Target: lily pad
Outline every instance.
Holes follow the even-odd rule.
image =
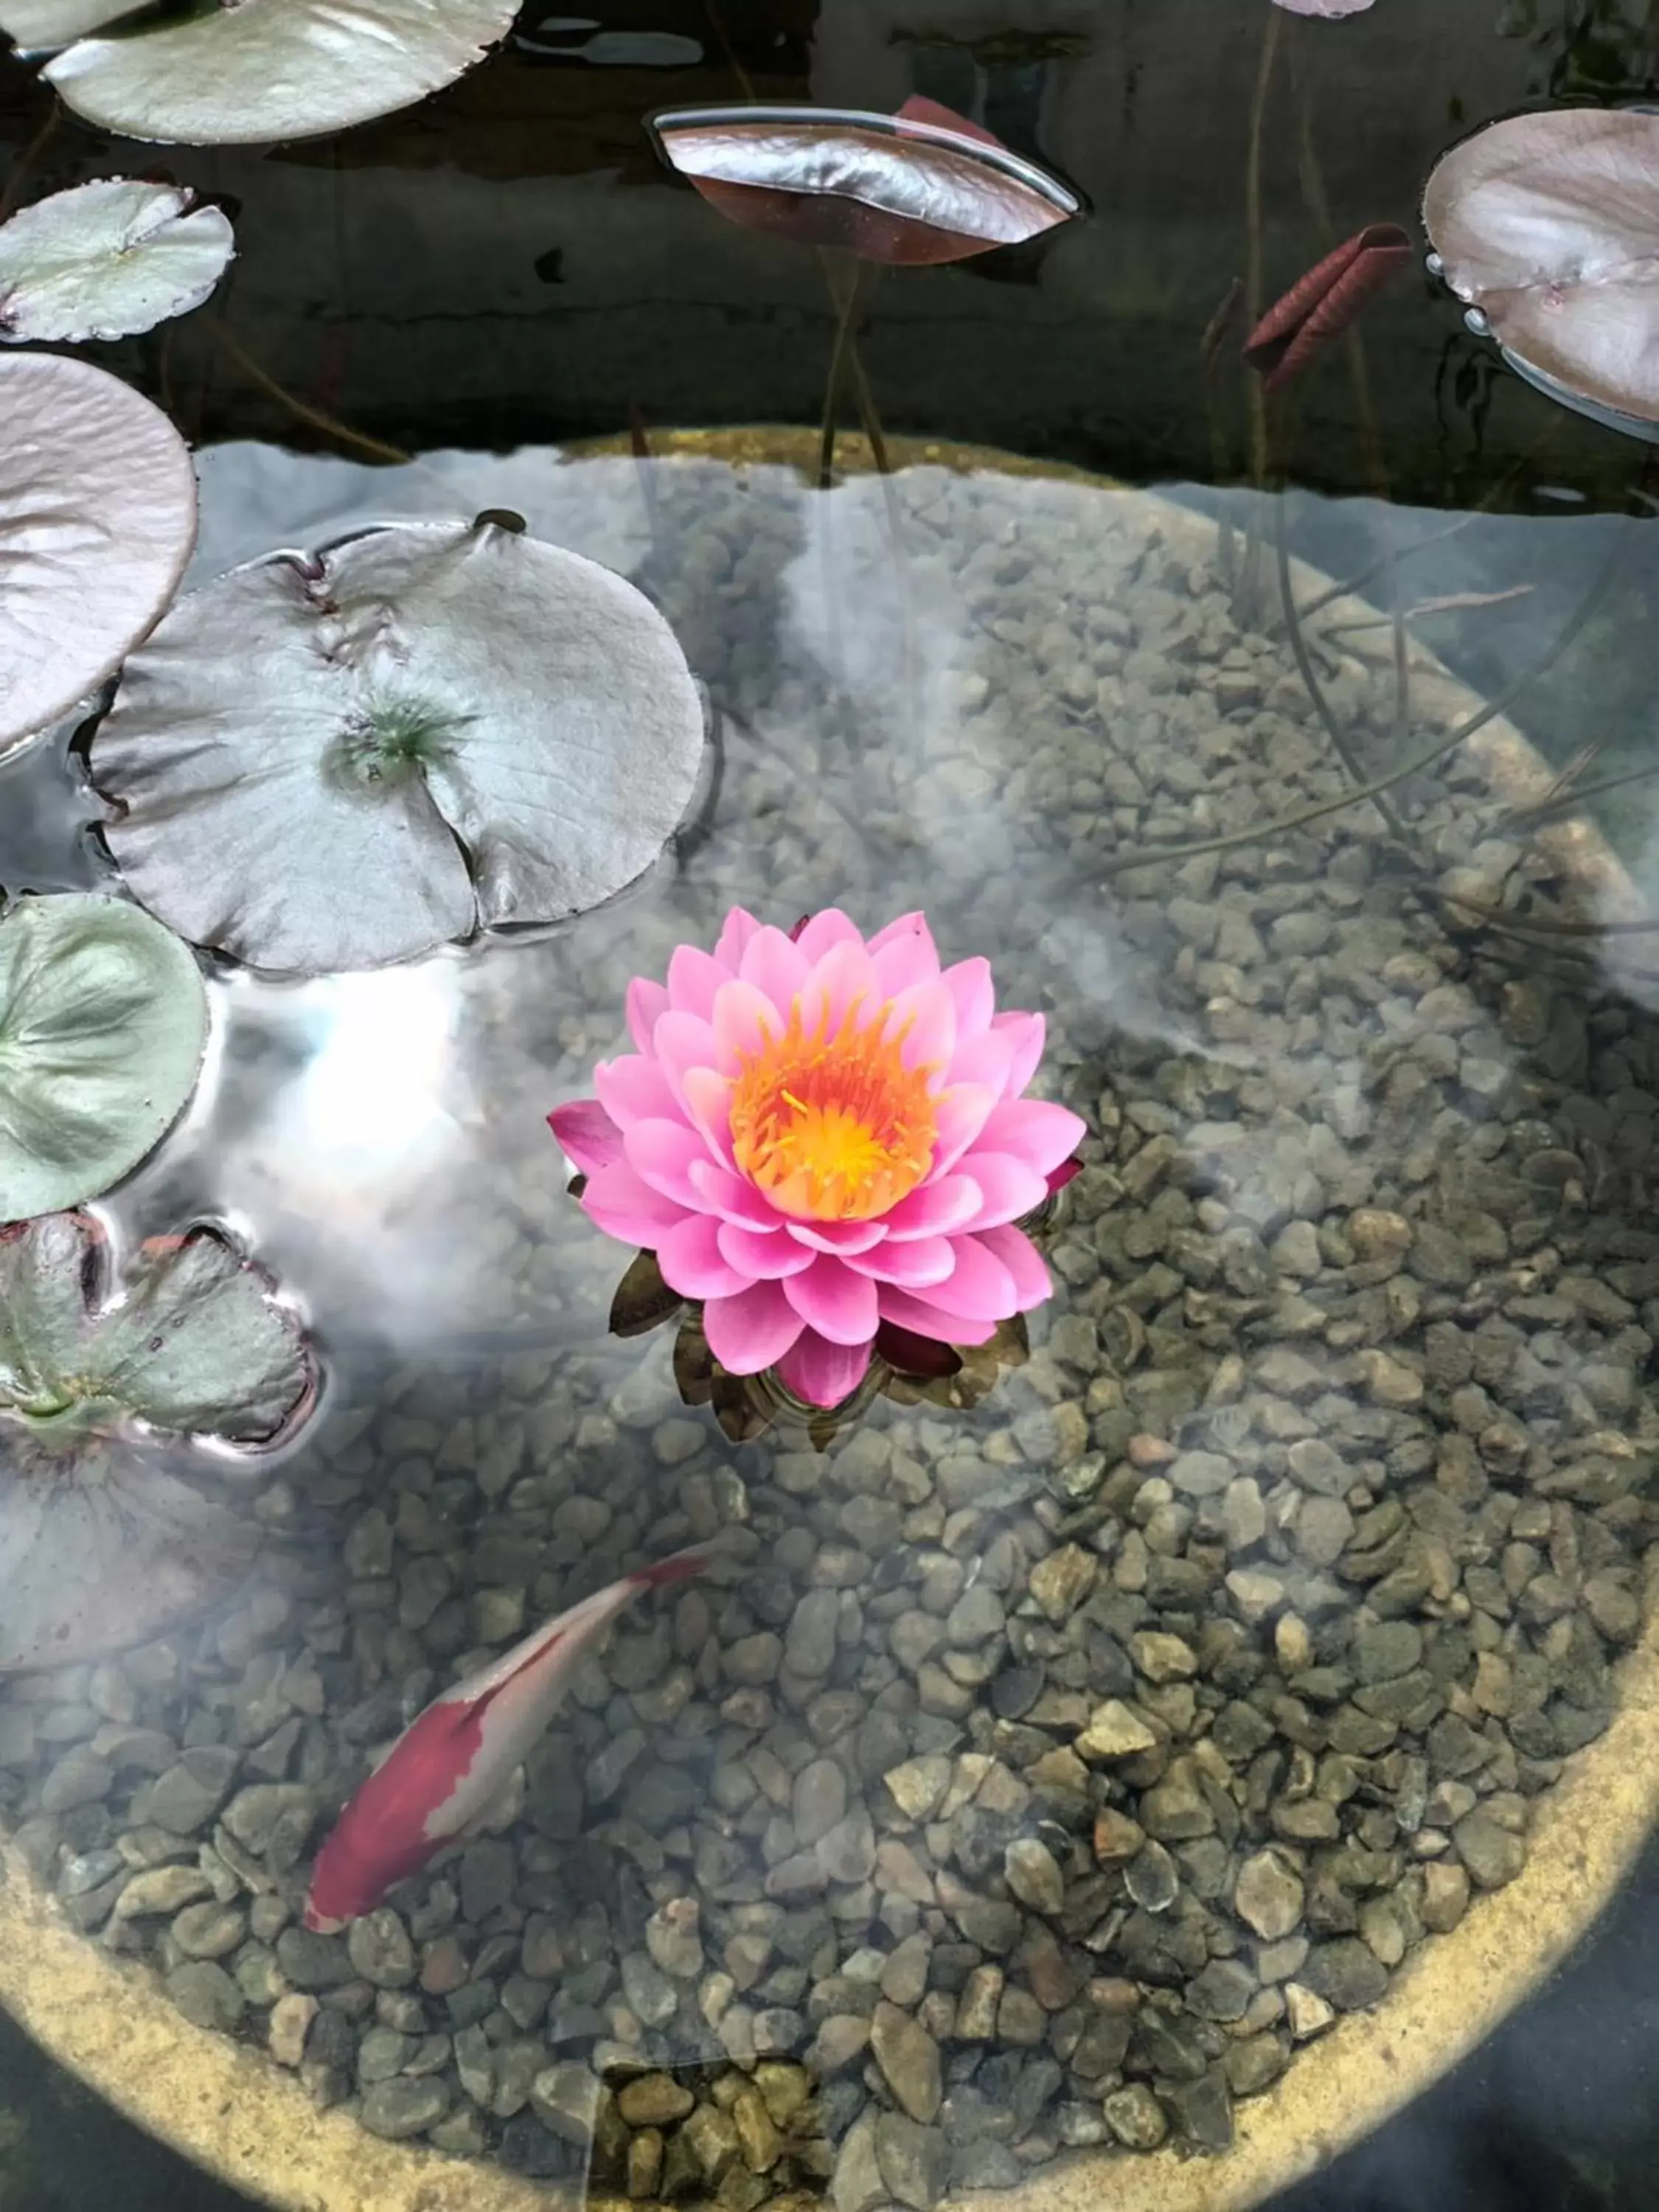
[[[9,342],[110,340],[147,331],[162,321],[192,310],[210,296],[234,252],[233,227],[219,208],[198,204],[191,191],[177,186],[112,178],[94,181],[51,195],[0,225],[0,340]]]
[[[779,105],[681,108],[659,112],[651,124],[662,156],[729,220],[799,242],[842,248],[883,264],[925,264],[957,261],[1000,246],[1023,243],[1079,214],[1083,203],[1055,177],[1001,144],[993,135],[933,101],[914,97],[895,113]]]
[[[398,526],[356,535],[315,556],[283,552],[232,572],[179,602],[127,666],[89,755],[94,786],[117,805],[106,836],[130,887],[145,906],[183,935],[271,972],[316,973],[380,965],[495,926],[553,921],[592,907],[626,887],[656,860],[694,797],[705,749],[702,699],[671,630],[647,600],[622,578],[574,554],[485,522]]]
[[[69,895],[21,901],[0,920],[0,1222],[46,1213],[106,1191],[144,1158],[172,1126],[195,1090],[209,1031],[206,994],[196,959],[177,938],[131,903],[100,896]]]
[[[1343,18],[1368,10],[1375,0],[1275,0],[1275,3],[1287,11],[1301,15],[1328,19]]]
[[[1453,149],[1436,166],[1425,190],[1423,218],[1449,289],[1480,313],[1516,368],[1564,404],[1644,436],[1659,419],[1659,261],[1653,248],[1659,225],[1659,115],[1571,108],[1519,117],[1493,125]]]
[[[321,135],[383,116],[421,100],[460,76],[511,27],[516,0],[240,0],[103,36],[79,34],[130,11],[129,6],[96,8],[96,0],[0,0],[0,26],[25,46],[41,46],[74,39],[43,71],[74,112],[103,128],[137,139],[202,144],[261,143]]]
[[[59,1212],[0,1231],[0,1410],[23,1417],[31,1427],[115,1432],[135,1419],[152,1429],[243,1445],[270,1443],[293,1419],[315,1388],[313,1366],[299,1316],[276,1301],[270,1279],[217,1231],[204,1225],[143,1245],[125,1270],[118,1297],[111,1293],[108,1241],[92,1216]]]
[[[223,1498],[228,1464],[189,1453],[181,1437],[248,1446],[270,1443],[302,1419],[315,1396],[316,1372],[298,1317],[276,1301],[270,1281],[214,1229],[200,1228],[143,1246],[113,1292],[107,1241],[91,1216],[60,1213],[0,1231],[0,1669],[77,1661],[160,1632],[201,1604],[252,1556],[255,1538]]]
[[[175,591],[195,542],[196,480],[185,446],[160,410],[107,373],[64,356],[20,355],[0,360],[0,751],[51,725],[97,687],[153,624]]]

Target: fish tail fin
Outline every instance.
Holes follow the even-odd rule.
[[[628,1579],[637,1587],[642,1589],[669,1585],[696,1577],[724,1553],[725,1547],[719,1538],[683,1548],[632,1572]]]

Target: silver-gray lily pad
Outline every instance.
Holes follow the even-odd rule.
[[[178,938],[128,902],[95,896],[67,895],[21,900],[0,919],[0,1223],[46,1213],[103,1193],[137,1166],[169,1130],[195,1090],[209,1032],[208,1000],[196,957]]]
[[[317,1372],[299,1317],[276,1298],[270,1281],[215,1229],[203,1227],[144,1245],[113,1286],[108,1243],[98,1222],[84,1213],[56,1213],[0,1231],[0,1670],[77,1661],[159,1632],[199,1606],[251,1559],[258,1535],[228,1502],[231,1462],[191,1449],[193,1439],[258,1447],[292,1432],[314,1401]]]
[[[25,47],[64,46],[43,73],[76,113],[105,129],[138,139],[206,144],[289,140],[334,131],[405,107],[458,78],[509,29],[516,0],[243,0],[96,33],[133,10],[132,0],[0,0],[0,26]]]
[[[484,520],[386,526],[349,538],[314,556],[284,551],[233,571],[179,602],[125,665],[118,693],[89,750],[93,783],[113,805],[106,840],[135,896],[183,936],[270,972],[317,973],[380,966],[495,926],[556,921],[622,890],[656,860],[695,795],[705,744],[702,699],[671,629],[647,600],[623,579],[574,554]]]
[[[229,219],[216,206],[198,204],[193,193],[179,186],[122,179],[101,179],[51,195],[0,224],[0,342],[110,340],[149,331],[165,319],[192,311],[210,296],[235,251]]]
[[[131,646],[148,631],[176,589],[196,539],[196,484],[189,453],[161,410],[108,373],[64,356],[22,353],[0,360],[0,753],[56,721],[103,682]]]

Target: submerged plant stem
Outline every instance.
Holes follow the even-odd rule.
[[[830,294],[839,310],[827,382],[824,411],[821,432],[817,481],[819,490],[829,489],[833,481],[835,446],[842,390],[847,375],[849,354],[854,351],[854,325],[861,291],[861,270],[854,268],[850,281],[844,285],[838,283],[838,265],[826,251],[819,254]]]
[[[1376,799],[1437,764],[1498,715],[1565,652],[1595,613],[1612,580],[1623,549],[1616,544],[1605,557],[1578,607],[1544,653],[1447,736],[1377,780],[1341,792],[1273,819],[1209,838],[1113,856],[1098,870],[1100,879],[1109,880],[1142,867],[1178,864],[1194,857],[1238,849],[1293,831],[1366,799]]]
[[[3,191],[0,192],[0,222],[6,221],[16,210],[24,190],[40,159],[58,127],[64,115],[63,105],[54,91],[48,112],[35,134],[15,160]]]
[[[321,433],[388,465],[409,465],[414,458],[409,452],[356,430],[323,410],[309,405],[277,382],[222,325],[213,325],[215,338],[244,374],[299,419]]]

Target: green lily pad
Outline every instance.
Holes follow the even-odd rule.
[[[179,934],[273,973],[311,974],[379,966],[501,925],[554,922],[622,891],[658,859],[694,797],[706,749],[702,698],[671,629],[647,599],[624,579],[574,554],[484,520],[374,528],[313,556],[282,552],[229,573],[179,602],[125,666],[118,692],[89,748],[94,785],[118,806],[105,834],[132,894]]]
[[[266,1445],[293,1431],[315,1400],[316,1369],[299,1316],[278,1301],[270,1280],[218,1231],[205,1225],[143,1245],[113,1285],[109,1244],[99,1223],[86,1213],[56,1213],[0,1231],[0,1669],[77,1661],[159,1632],[205,1601],[250,1559],[258,1537],[225,1498],[232,1463],[189,1449],[195,1439],[241,1446]]]
[[[64,47],[43,71],[76,113],[105,129],[143,140],[209,144],[288,140],[331,132],[404,108],[462,76],[510,28],[517,0],[249,0],[196,8],[184,16],[99,31],[132,12],[131,0],[0,0],[0,26],[24,48]]]
[[[106,1191],[140,1163],[171,1127],[195,1090],[208,1036],[208,1000],[198,963],[185,945],[130,902],[94,896],[67,895],[22,900],[0,919],[0,1222],[47,1213]]]
[[[192,193],[179,186],[107,178],[54,193],[0,225],[0,339],[8,342],[110,340],[149,331],[165,319],[190,312],[210,296],[234,252],[233,226],[220,209],[198,204]]]
[[[97,1221],[85,1213],[56,1213],[0,1231],[0,1411],[20,1416],[33,1428],[117,1432],[136,1420],[155,1430],[243,1445],[268,1443],[292,1422],[315,1388],[313,1366],[300,1316],[276,1299],[271,1280],[217,1231],[205,1225],[145,1243],[127,1266],[118,1297],[111,1292],[108,1243]]]

